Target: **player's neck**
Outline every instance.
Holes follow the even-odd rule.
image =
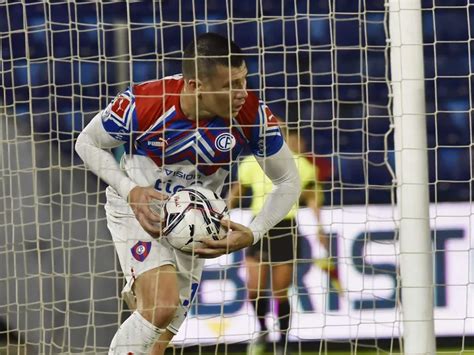
[[[203,119],[210,118],[214,117],[215,115],[201,108],[197,109],[198,107],[198,100],[196,96],[187,92],[185,88],[183,88],[180,97],[180,105],[181,110],[186,117],[191,120],[196,121],[199,119]]]

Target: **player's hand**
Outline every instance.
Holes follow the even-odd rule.
[[[143,229],[149,233],[152,237],[157,238],[161,237],[162,220],[159,214],[153,212],[150,208],[150,202],[153,200],[160,200],[164,202],[168,197],[168,196],[156,190],[152,187],[144,187],[136,186],[129,192],[128,201],[136,217]]]
[[[204,247],[195,249],[195,254],[202,258],[213,258],[239,250],[249,246],[253,244],[253,234],[251,230],[243,225],[233,222],[226,218],[221,220],[222,227],[227,231],[227,237],[220,240],[206,239],[202,240]]]

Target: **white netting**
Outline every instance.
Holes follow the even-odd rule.
[[[249,86],[259,91],[274,113],[299,125],[307,142],[308,156],[315,156],[326,193],[322,221],[326,231],[333,234],[333,256],[338,256],[339,276],[346,293],[329,292],[327,274],[314,266],[314,259],[323,255],[314,235],[316,222],[308,210],[302,210],[299,218],[304,252],[299,256],[292,295],[293,315],[290,339],[298,349],[315,347],[319,340],[356,347],[365,342],[376,350],[397,345],[402,325],[397,306],[397,248],[394,217],[393,167],[394,163],[389,75],[388,16],[384,1],[210,0],[142,2],[122,1],[68,2],[16,1],[0,1],[1,80],[0,113],[0,317],[0,352],[15,345],[28,346],[28,353],[77,352],[105,352],[125,312],[119,295],[123,283],[109,233],[105,225],[103,183],[85,169],[73,149],[74,140],[85,124],[121,90],[134,83],[179,73],[183,48],[195,34],[213,30],[232,37],[248,55]],[[465,340],[474,335],[472,292],[474,281],[474,241],[471,236],[472,156],[471,109],[471,5],[462,0],[446,6],[424,0],[423,7],[430,170],[431,213],[435,250],[436,334]],[[254,315],[246,300],[245,274],[242,268],[242,252],[207,264],[197,302],[176,339],[177,343],[208,345],[250,340],[256,327]],[[248,221],[248,211],[233,211],[236,220]]]

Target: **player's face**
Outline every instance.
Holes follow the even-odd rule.
[[[248,95],[247,90],[247,83],[246,79],[248,72],[245,63],[240,67],[236,68],[219,65],[214,70],[212,77],[202,81],[202,85],[200,90],[201,96],[201,103],[205,110],[218,116],[226,118],[235,117],[243,106]]]

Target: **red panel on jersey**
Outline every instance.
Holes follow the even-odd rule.
[[[181,78],[170,77],[160,80],[150,81],[134,86],[133,93],[135,95],[136,109],[138,120],[139,130],[143,132],[153,125],[160,116],[173,106],[177,107],[177,112],[179,115],[179,95],[184,85],[184,80]]]
[[[259,123],[257,118],[259,106],[259,100],[257,96],[252,92],[248,92],[248,95],[245,102],[243,106],[236,117],[237,123],[238,121],[247,139],[250,139],[251,135],[251,129]]]

